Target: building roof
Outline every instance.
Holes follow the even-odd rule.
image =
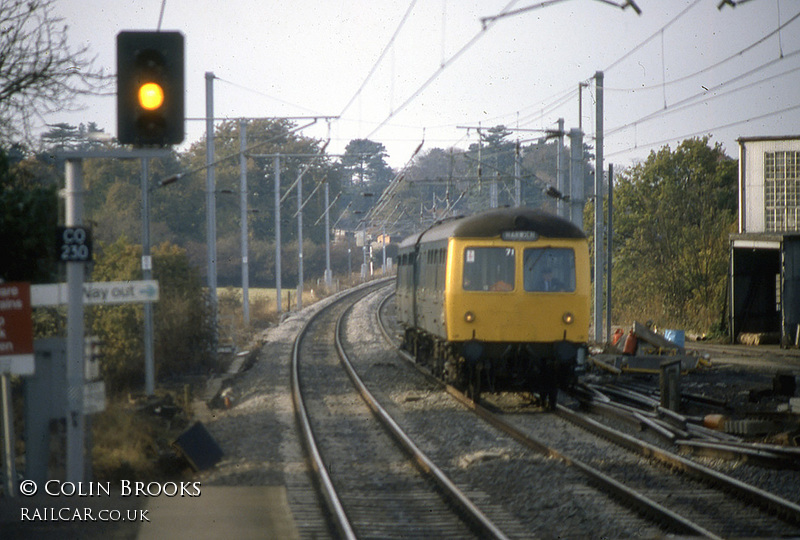
[[[783,141],[800,140],[800,135],[786,135],[782,136],[763,136],[741,137],[736,140],[741,144],[747,142],[770,141]]]

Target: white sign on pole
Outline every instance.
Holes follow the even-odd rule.
[[[104,411],[106,402],[105,383],[101,380],[97,381],[86,382],[83,387],[83,410],[84,414],[96,414]]]
[[[159,288],[157,280],[140,280],[136,281],[96,282],[83,283],[83,305],[109,305],[133,303],[157,302],[159,298]],[[68,301],[67,284],[51,284],[47,285],[31,285],[31,302],[33,307],[38,307],[66,305]]]

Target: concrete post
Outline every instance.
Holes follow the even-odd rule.
[[[249,296],[249,270],[248,243],[247,174],[246,157],[245,153],[246,149],[246,132],[247,124],[246,120],[242,119],[239,122],[240,154],[239,158],[240,164],[240,194],[241,246],[242,299],[243,321],[245,328],[249,327],[250,323]]]
[[[280,153],[274,156],[274,193],[275,205],[274,209],[275,231],[275,240],[276,250],[275,257],[276,291],[276,306],[277,314],[280,315],[282,311],[281,286],[281,233],[280,210]]]
[[[596,147],[595,170],[595,199],[594,214],[595,218],[594,237],[594,337],[596,342],[600,343],[604,341],[603,324],[603,267],[604,263],[603,250],[603,238],[604,234],[603,227],[603,179],[604,173],[603,160],[603,72],[599,71],[595,73],[596,96]]]
[[[217,256],[216,239],[216,210],[215,201],[216,193],[214,159],[215,152],[214,133],[213,82],[215,77],[212,72],[205,72],[206,90],[206,174],[207,244],[207,268],[208,274],[207,278],[214,326],[214,347],[216,351],[217,337],[217,277],[216,260]]]
[[[84,366],[84,307],[83,302],[84,262],[67,262],[68,307],[67,312],[67,359],[66,372],[67,392],[66,431],[67,444],[66,453],[66,481],[71,482],[84,482],[84,442],[85,424],[83,410]],[[82,159],[68,159],[66,163],[66,207],[65,226],[83,226],[83,207],[84,189],[82,175]]]

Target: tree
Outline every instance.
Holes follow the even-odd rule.
[[[41,140],[48,151],[53,152],[68,150],[87,150],[100,148],[104,145],[102,142],[93,138],[94,134],[104,134],[104,131],[97,126],[95,122],[89,122],[88,126],[81,123],[78,127],[65,123],[59,123],[51,126],[51,129],[41,135]]]
[[[668,146],[650,154],[646,161],[616,177],[615,192],[613,297],[618,316],[654,320],[661,325],[679,325],[698,330],[708,330],[719,320],[723,307],[728,259],[728,236],[735,222],[736,210],[736,162],[727,157],[719,144],[708,146],[708,137],[684,140],[673,153]]]
[[[304,207],[304,237],[319,242],[324,236],[324,223],[314,227],[313,223],[324,211],[323,189],[314,191],[324,179],[330,186],[331,199],[338,192],[339,175],[327,157],[321,153],[321,141],[299,135],[295,124],[287,120],[249,120],[247,126],[247,145],[251,150],[246,161],[248,193],[248,220],[251,284],[265,284],[275,278],[269,272],[269,259],[274,251],[258,249],[267,242],[274,242],[274,154],[281,153],[281,193],[286,199],[281,206],[281,242],[286,245],[297,240],[296,219],[292,217],[297,208],[296,189],[289,190],[305,166],[311,166],[303,177],[303,199],[309,203]],[[215,150],[218,162],[215,167],[218,252],[217,281],[221,286],[240,283],[240,249],[241,213],[239,195],[239,121],[226,121],[215,127]],[[199,171],[162,190],[167,227],[178,233],[174,241],[183,243],[198,266],[205,267],[205,139],[194,144],[182,155],[183,171]],[[298,154],[313,156],[321,157],[297,157]]]
[[[383,144],[366,139],[354,139],[349,142],[345,149],[345,153],[341,160],[342,167],[346,172],[351,184],[381,191],[388,185],[394,174],[391,168],[385,161],[388,155]]]
[[[12,164],[8,156],[0,148],[0,244],[3,248],[3,255],[0,259],[0,279],[8,281],[30,281],[36,283],[45,283],[53,280],[57,270],[54,233],[56,226],[57,208],[57,183],[51,169],[35,159],[22,160]]]
[[[471,144],[466,156],[472,163],[472,169],[471,176],[475,177],[475,189],[469,203],[470,208],[473,212],[490,207],[492,185],[496,182],[497,190],[497,205],[513,204],[513,195],[508,187],[513,180],[514,174],[515,143],[507,140],[512,133],[503,124],[479,131],[479,143]]]
[[[418,155],[403,176],[403,182],[398,189],[399,195],[395,198],[401,207],[397,208],[395,204],[387,205],[387,209],[391,214],[387,217],[398,218],[401,210],[408,216],[413,216],[420,225],[428,225],[443,218],[464,213],[466,209],[467,194],[475,184],[475,178],[467,176],[473,165],[461,150],[433,148]],[[413,231],[409,229],[405,229],[406,234]]]
[[[62,24],[63,20],[52,13],[55,0],[4,0],[0,5],[0,142],[8,143],[15,139],[29,138],[33,120],[48,113],[74,107],[78,96],[99,93],[111,79],[107,74],[92,68],[93,59],[88,59],[88,45],[74,50],[69,47],[67,36],[67,26]]]

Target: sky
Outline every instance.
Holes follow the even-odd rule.
[[[214,116],[218,118],[298,117],[321,118],[301,133],[324,141],[329,138],[328,154],[341,153],[351,139],[368,138],[386,146],[389,165],[402,168],[422,142],[422,151],[434,148],[466,148],[477,140],[477,129],[504,124],[522,141],[536,140],[563,118],[566,131],[581,126],[592,146],[597,132],[596,73],[603,72],[603,123],[605,163],[627,168],[666,144],[674,149],[685,137],[709,135],[732,157],[737,157],[739,137],[800,135],[800,3],[795,0],[749,0],[719,9],[720,0],[635,0],[643,14],[611,5],[625,0],[565,0],[491,21],[485,18],[539,4],[543,0],[164,0],[161,30],[180,30],[185,36],[187,137],[182,149],[205,136],[205,73],[214,73]],[[72,46],[88,45],[97,65],[112,74],[116,72],[115,37],[121,30],[157,30],[163,0],[57,0],[56,15],[63,17]],[[47,122],[95,123],[116,136],[116,102],[113,96],[86,98],[81,111],[56,113]]]

